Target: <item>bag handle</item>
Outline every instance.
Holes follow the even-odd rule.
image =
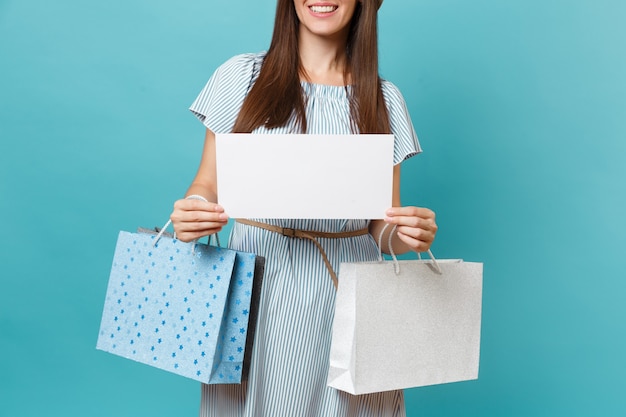
[[[394,267],[394,271],[396,275],[400,275],[400,265],[397,258],[392,246],[392,241],[393,235],[397,228],[397,225],[394,225],[388,237],[388,248],[393,261]],[[382,249],[382,238],[390,223],[386,223],[381,232],[378,239],[378,246],[379,262],[383,262]],[[432,264],[438,274],[444,274],[440,267],[438,263],[430,249],[428,249],[427,252],[430,258]],[[419,260],[421,260],[421,256],[419,252],[416,252]]]
[[[168,219],[167,223],[163,226],[157,235],[154,242],[153,247],[155,247],[167,228],[171,225],[171,219]],[[196,200],[200,200],[208,203],[207,199],[201,195],[193,194],[184,198],[187,199]],[[211,236],[215,236],[216,243],[218,247],[221,247],[219,236],[216,232],[214,235],[208,235],[208,244],[212,243],[211,242]],[[194,244],[192,250],[192,254],[196,255],[195,254],[195,247],[198,240],[199,239],[193,240]],[[173,238],[176,239],[176,234],[174,231]]]

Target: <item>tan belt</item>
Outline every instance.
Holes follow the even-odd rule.
[[[282,227],[246,219],[236,219],[236,221],[242,224],[259,228],[283,235],[283,236],[296,238],[307,239],[313,242],[320,252],[333,282],[335,288],[337,288],[338,282],[337,276],[333,269],[331,264],[323,248],[317,239],[320,238],[328,238],[332,239],[353,237],[365,235],[369,233],[368,227],[359,230],[340,232],[331,232],[309,231]]]

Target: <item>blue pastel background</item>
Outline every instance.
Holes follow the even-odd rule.
[[[380,12],[381,72],[403,90],[425,153],[405,164],[402,187],[404,204],[431,206],[438,214],[440,232],[433,250],[439,257],[459,257],[485,262],[484,312],[481,372],[479,381],[407,390],[408,416],[617,416],[626,414],[626,265],[626,157],[626,3],[622,0],[386,0]],[[0,214],[3,222],[0,253],[0,417],[61,416],[197,416],[199,383],[95,350],[95,344],[117,231],[162,225],[195,173],[202,145],[203,128],[186,109],[217,65],[234,54],[266,49],[271,33],[275,1],[56,0],[0,0]]]

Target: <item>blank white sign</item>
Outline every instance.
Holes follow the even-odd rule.
[[[393,171],[393,135],[376,134],[370,135],[316,135],[294,134],[216,134],[216,154],[219,203],[231,218],[337,219],[381,219],[392,203]]]

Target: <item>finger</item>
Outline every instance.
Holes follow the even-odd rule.
[[[199,231],[192,231],[186,232],[176,233],[176,238],[184,242],[188,242],[199,239],[205,236],[211,235],[217,233],[222,230],[222,227],[217,228],[213,228]]]
[[[224,208],[218,204],[211,202],[206,202],[201,200],[193,199],[183,199],[177,200],[174,204],[174,210],[190,211],[220,212],[218,213],[224,212]]]
[[[427,242],[434,240],[435,234],[433,230],[404,226],[397,226],[397,233],[405,235],[415,239]]]
[[[425,241],[400,232],[398,230],[397,234],[399,239],[414,251],[419,252],[427,252],[430,248],[432,243],[432,239]]]
[[[401,216],[416,217],[427,219],[435,219],[435,213],[431,210],[427,208],[419,207],[408,206],[404,207],[392,207],[386,211],[386,217],[392,218],[397,216]]]
[[[385,220],[400,227],[419,229],[427,231],[434,233],[437,231],[437,226],[433,219],[427,218],[423,218],[411,216],[398,216],[386,218]],[[410,233],[407,231],[408,235]]]
[[[176,233],[180,240],[187,241],[193,240],[211,234],[216,233],[222,229],[228,222],[228,217],[223,213],[218,213],[197,211],[187,212],[176,210],[171,216],[173,226]]]
[[[192,223],[213,222],[224,223],[228,221],[228,216],[225,212],[203,211],[188,211],[177,209],[176,208],[170,217],[174,223]]]
[[[179,222],[174,225],[175,230],[179,233],[190,232],[194,232],[210,230],[221,228],[226,225],[227,222]]]

